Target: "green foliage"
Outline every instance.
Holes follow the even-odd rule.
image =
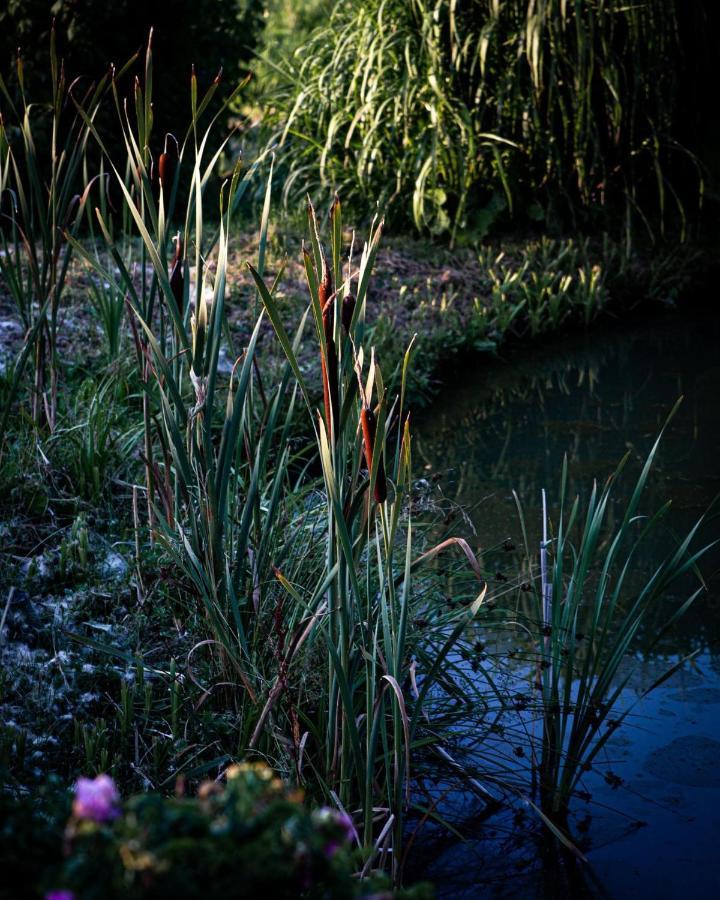
[[[17,852],[22,847],[34,864],[25,881],[28,896],[41,887],[48,891],[72,890],[72,895],[85,900],[120,900],[124,898],[196,898],[201,895],[211,900],[266,893],[277,898],[345,898],[369,896],[388,889],[383,879],[374,878],[360,881],[353,877],[353,833],[346,817],[331,808],[309,809],[304,805],[302,792],[287,786],[263,763],[230,766],[226,782],[203,782],[196,797],[166,798],[146,793],[129,798],[115,819],[100,822],[84,816],[76,803],[62,835],[60,831],[61,805],[57,801],[40,815],[28,804],[3,802],[3,824]],[[430,897],[432,892],[426,889],[397,895]],[[65,862],[60,863],[60,846],[64,849]],[[45,851],[41,858],[30,845]]]
[[[118,392],[114,377],[97,385],[93,379],[86,380],[77,390],[74,406],[67,417],[69,424],[59,423],[46,448],[48,454],[59,458],[65,465],[70,482],[68,493],[97,504],[103,496],[113,465],[117,466],[127,451],[121,453],[118,446],[119,438],[118,419],[122,411],[117,402]]]
[[[326,220],[307,207],[306,310],[299,323],[289,317],[279,297],[282,267],[270,276],[266,250],[273,180],[268,178],[256,261],[246,267],[240,293],[229,291],[229,246],[236,213],[261,162],[244,171],[237,159],[223,182],[219,175],[229,145],[216,137],[217,123],[240,93],[226,95],[213,83],[203,95],[194,76],[190,82],[190,125],[153,154],[155,94],[152,45],[128,104],[119,83],[111,84],[122,153],[95,121],[100,94],[73,105],[53,51],[53,105],[49,108],[53,132],[63,134],[62,153],[54,145],[45,170],[35,150],[32,103],[13,107],[14,125],[0,134],[0,171],[11,214],[2,223],[5,252],[1,272],[28,332],[15,370],[2,383],[2,483],[14,481],[28,460],[27,480],[17,486],[27,512],[42,517],[50,500],[41,474],[63,468],[72,493],[70,517],[54,533],[63,533],[58,564],[60,580],[86,579],[90,592],[108,601],[102,615],[128,617],[121,589],[93,592],[94,565],[101,571],[90,515],[77,506],[100,507],[112,474],[142,439],[134,476],[123,485],[125,520],[132,519],[136,571],[130,601],[162,636],[143,657],[132,634],[123,647],[107,622],[83,622],[104,638],[70,634],[69,641],[124,663],[119,690],[116,670],[102,714],[83,709],[75,717],[70,763],[87,771],[111,770],[167,788],[181,769],[188,779],[218,770],[234,756],[261,756],[316,797],[348,811],[362,851],[355,863],[365,876],[374,867],[402,878],[406,816],[412,804],[417,759],[438,758],[441,773],[464,774],[443,748],[460,715],[482,715],[494,685],[467,674],[473,624],[484,603],[483,572],[467,541],[439,534],[417,506],[408,408],[413,352],[421,352],[426,377],[447,354],[473,348],[496,349],[510,335],[535,337],[574,318],[590,322],[605,303],[605,273],[592,261],[587,243],[540,241],[517,259],[481,250],[491,300],[460,314],[450,288],[439,297],[434,283],[415,305],[423,335],[403,351],[386,323],[371,321],[368,295],[384,224],[374,218],[359,251],[336,196]],[[258,811],[232,792],[206,788],[199,805],[194,800],[135,799],[114,830],[74,822],[68,837],[76,851],[68,863],[67,879],[95,881],[101,864],[118,896],[217,889],[222,895],[241,879],[243,885],[297,892],[294,855],[287,852],[293,812],[284,793]],[[59,370],[57,321],[71,252],[90,267],[97,313],[103,320],[108,357],[116,359],[105,378],[87,377],[66,409],[54,400]],[[552,655],[545,689],[546,778],[549,818],[568,800],[576,781],[553,763],[564,749],[569,714],[557,698],[571,683],[572,667],[563,669]],[[415,193],[418,224],[459,228],[473,188],[467,182],[451,216],[446,182],[435,182],[431,164]],[[585,681],[591,708],[607,703],[612,687],[601,671],[613,672],[627,651],[638,621],[629,622],[618,644],[612,630],[617,622],[597,619],[600,646],[609,647]],[[610,495],[592,499],[590,537],[583,536],[578,554],[558,537],[552,615],[572,615],[565,602],[564,559],[590,563]],[[437,603],[440,586],[446,584],[437,558],[457,550],[469,575],[460,602]],[[22,416],[4,431],[33,352],[35,422]],[[23,769],[28,759],[28,738],[22,727],[5,729],[0,736],[0,762],[14,755]],[[687,566],[687,541],[666,562],[667,577],[652,583],[645,599],[660,596],[672,573]],[[252,311],[251,328],[239,338],[231,331],[230,307],[240,297]],[[496,177],[512,162],[501,141],[484,136]],[[485,208],[484,235],[503,203],[497,190]],[[123,322],[128,326],[127,385],[120,378]],[[588,758],[587,730],[580,727],[572,760]],[[70,194],[83,165],[86,187],[76,206]],[[51,707],[32,659],[36,701]],[[300,812],[298,844],[313,847]],[[54,432],[45,442],[37,418],[43,412]],[[634,525],[635,499],[622,527],[623,538]],[[98,179],[89,175],[94,152],[101,157]],[[34,556],[25,583],[41,577]],[[80,240],[80,222],[89,222],[90,240]],[[25,683],[0,686],[16,697]],[[475,132],[453,133],[460,147]],[[321,383],[322,413],[312,386]]]
[[[0,864],[6,874],[0,883],[0,899],[5,900],[35,900],[40,895],[38,882],[43,873],[59,869],[62,863],[62,845],[64,821],[67,815],[66,794],[52,776],[33,798],[25,797],[19,799],[4,791],[0,791]],[[4,760],[0,759],[0,778],[6,775],[3,764]]]
[[[427,550],[407,511],[411,477],[411,439],[404,403],[409,352],[405,356],[396,404],[391,404],[376,358],[362,349],[368,288],[383,226],[375,222],[357,264],[344,236],[339,199],[332,206],[326,256],[314,210],[309,206],[310,249],[303,251],[311,306],[291,339],[273,294],[280,274],[269,288],[263,277],[272,172],[263,217],[257,267],[249,267],[259,314],[244,349],[234,348],[227,318],[228,245],[235,211],[253,172],[241,176],[239,162],[219,193],[217,226],[206,215],[220,152],[205,157],[215,118],[201,134],[198,124],[213,95],[199,99],[193,82],[193,126],[179,145],[173,179],[162,180],[158,193],[149,178],[147,144],[152,101],[153,59],[148,48],[145,79],[135,87],[139,113],[135,122],[121,112],[128,160],[117,163],[96,132],[142,249],[142,268],[149,275],[139,285],[127,269],[110,226],[100,210],[97,217],[115,273],[69,234],[73,247],[114,290],[128,298],[138,374],[143,386],[144,459],[148,530],[182,574],[191,601],[204,616],[205,642],[218,651],[211,676],[231,689],[239,752],[262,752],[328,800],[335,798],[357,818],[368,867],[378,858],[399,877],[410,764],[414,748],[436,742],[427,732],[422,703],[433,687],[456,700],[453,666],[438,674],[477,609],[438,616],[430,635],[412,627],[413,608],[427,602],[413,594],[414,570],[447,548],[461,548],[480,579],[479,567],[466,543],[451,541]],[[296,357],[310,310],[316,327],[316,360],[325,388],[325,418],[316,420],[309,386]],[[277,384],[266,383],[258,342],[267,315],[287,359]],[[310,414],[305,431],[317,440],[291,455],[296,403]],[[110,762],[103,724],[85,733],[88,759]],[[422,660],[423,686],[413,702],[405,687],[413,657]],[[219,368],[223,348],[235,362],[229,375]],[[321,482],[306,467],[313,457],[323,473]],[[96,459],[104,444],[93,440],[88,448]],[[170,236],[177,226],[170,259]]]
[[[667,62],[679,54],[676,0],[627,5],[623,0],[594,0],[584,3],[477,0],[373,0],[338,4],[329,23],[318,28],[290,60],[274,61],[284,76],[267,98],[266,126],[283,148],[286,199],[330,186],[341,191],[359,213],[368,213],[370,197],[387,209],[392,224],[408,224],[431,233],[448,233],[452,240],[482,237],[496,223],[509,217],[565,225],[596,220],[601,210],[624,217],[630,230],[640,221],[663,220],[669,206],[684,216],[683,204],[668,177],[682,152],[673,139],[677,88],[677,68]]]
[[[425,402],[436,393],[442,371],[455,365],[467,354],[496,353],[504,346],[520,339],[535,339],[573,325],[589,325],[608,308],[610,297],[607,285],[614,262],[617,281],[623,255],[609,242],[602,250],[586,240],[555,240],[545,238],[516,245],[504,244],[504,249],[486,245],[477,251],[477,268],[471,269],[467,277],[477,279],[461,290],[456,283],[440,284],[433,282],[411,285],[408,278],[398,285],[397,295],[383,310],[383,315],[369,325],[370,338],[378,353],[386,362],[390,371],[397,370],[402,363],[404,344],[416,334],[414,363],[408,373],[408,388],[415,404]]]
[[[50,35],[50,80],[42,102],[31,102],[21,61],[16,65],[17,99],[0,73],[0,195],[2,202],[0,221],[0,274],[14,302],[27,335],[24,352],[18,360],[13,379],[12,395],[30,358],[34,367],[33,416],[35,422],[46,421],[51,430],[55,426],[60,361],[58,355],[58,324],[72,251],[65,232],[76,235],[83,219],[90,186],[81,191],[81,176],[90,129],[89,123],[96,115],[109,84],[107,76],[95,84],[78,91],[67,79],[57,52],[55,30]],[[4,420],[0,426],[0,438],[4,428]]]
[[[293,53],[306,38],[310,32],[326,23],[330,17],[333,7],[331,0],[308,0],[300,5],[292,0],[267,0],[265,6],[267,11],[266,22],[262,37],[262,48],[269,56],[269,65],[267,70],[261,70],[259,77],[263,81],[268,78],[272,78],[273,68],[273,60],[281,59]]]

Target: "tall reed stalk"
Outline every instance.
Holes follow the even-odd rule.
[[[258,273],[250,268],[266,310],[293,371],[313,422],[322,469],[326,527],[323,540],[325,559],[321,577],[312,592],[277,574],[288,594],[318,619],[313,638],[324,644],[328,659],[325,703],[309,727],[321,753],[323,788],[359,819],[361,841],[367,851],[388,859],[396,877],[400,877],[404,816],[410,801],[413,757],[423,738],[423,701],[435,689],[450,651],[482,603],[483,590],[470,610],[449,618],[439,617],[426,641],[439,641],[436,654],[425,671],[419,672],[420,692],[409,694],[406,685],[414,682],[414,658],[427,639],[412,623],[414,571],[453,544],[465,552],[479,578],[480,569],[464,541],[449,541],[414,556],[415,536],[409,501],[412,482],[410,422],[404,404],[410,350],[406,353],[397,398],[390,404],[381,370],[372,351],[368,360],[362,346],[370,272],[382,232],[382,223],[374,222],[356,268],[351,250],[343,267],[343,234],[340,201],[336,196],[329,213],[330,259],[326,257],[315,212],[308,202],[310,243],[303,251],[325,397],[324,414],[314,414],[310,393],[277,305]]]
[[[302,249],[310,303],[292,338],[285,327],[275,293],[281,270],[268,287],[263,272],[272,174],[270,170],[257,266],[247,267],[262,307],[247,345],[237,353],[229,326],[227,293],[233,216],[255,167],[242,176],[239,161],[220,189],[216,221],[207,214],[208,196],[224,144],[207,160],[204,155],[213,119],[201,135],[199,123],[214,88],[198,103],[196,78],[191,79],[191,125],[179,146],[169,197],[166,162],[153,163],[147,150],[151,121],[152,51],[148,46],[144,84],[135,84],[134,117],[114,91],[125,139],[126,162],[114,162],[88,118],[88,124],[104,152],[148,264],[138,276],[129,271],[100,207],[95,215],[119,276],[70,236],[73,246],[106,282],[126,296],[144,395],[146,489],[149,531],[171,555],[205,623],[206,637],[192,651],[209,653],[218,683],[207,691],[222,690],[236,722],[238,753],[258,753],[352,815],[369,866],[389,867],[400,878],[404,816],[411,799],[412,755],[437,739],[427,734],[423,705],[430,693],[461,694],[444,663],[480,606],[482,591],[471,609],[433,611],[430,631],[414,626],[414,610],[428,603],[414,587],[416,570],[453,545],[462,550],[480,579],[480,568],[466,543],[456,539],[430,548],[410,516],[411,436],[404,395],[411,352],[406,353],[397,397],[390,401],[379,365],[362,347],[371,272],[383,226],[375,221],[358,260],[346,248],[340,200],[335,198],[329,216],[329,252],[325,251],[315,210],[308,205],[309,245]],[[314,322],[318,379],[324,389],[323,413],[316,412],[312,390],[298,358],[309,314]],[[286,359],[274,386],[264,378],[260,341],[269,318]],[[304,406],[309,419],[302,431],[316,440],[296,451],[297,415]],[[235,360],[230,378],[222,375],[219,364],[223,345]],[[189,254],[194,254],[195,283],[190,280]],[[184,211],[176,207],[180,196],[188,197]]]

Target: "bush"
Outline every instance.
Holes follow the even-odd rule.
[[[384,885],[376,879],[359,880],[353,877],[354,826],[346,813],[327,807],[311,810],[304,805],[302,793],[283,783],[265,764],[257,762],[234,765],[227,770],[227,782],[207,781],[200,786],[197,797],[165,798],[156,794],[139,794],[122,803],[115,785],[107,775],[78,779],[71,813],[62,836],[58,806],[44,816],[31,806],[3,803],[7,833],[16,851],[24,834],[28,852],[33,845],[43,846],[44,859],[33,853],[34,868],[25,870],[25,885],[29,895],[38,896],[33,890],[45,890],[47,899],[112,900],[170,897],[180,900],[201,897],[211,900],[245,896],[302,897],[347,898],[362,896],[394,896],[374,893]],[[418,888],[413,896],[429,896],[425,888]]]
[[[598,207],[633,218],[663,213],[665,204],[680,203],[667,179],[673,163],[683,156],[673,138],[678,83],[677,68],[667,62],[679,57],[678,0],[633,5],[620,0],[576,4],[478,0],[460,4],[439,0],[365,0],[337,5],[329,24],[316,30],[285,67],[285,78],[269,96],[268,130],[284,144],[289,198],[315,187],[316,157],[321,150],[321,183],[336,188],[362,212],[368,212],[368,198],[379,198],[398,227],[410,220],[418,230],[479,238],[508,214],[568,226],[596,216]]]

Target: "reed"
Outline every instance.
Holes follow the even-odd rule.
[[[323,475],[323,516],[322,565],[311,592],[300,572],[293,577],[279,571],[276,576],[291,598],[307,610],[308,640],[325,647],[327,684],[321,707],[312,720],[298,704],[298,711],[321,756],[314,762],[325,791],[354,815],[366,854],[391,867],[396,879],[401,876],[404,817],[411,800],[412,760],[421,747],[441,742],[428,729],[422,704],[433,691],[445,696],[461,690],[446,660],[480,606],[485,592],[480,590],[471,608],[435,617],[427,632],[414,625],[414,571],[447,549],[458,546],[481,574],[470,548],[462,541],[447,541],[419,553],[409,502],[412,483],[410,426],[404,405],[410,349],[405,356],[397,399],[390,405],[380,367],[371,351],[368,371],[361,341],[364,333],[368,284],[383,225],[374,222],[356,269],[351,250],[343,267],[341,204],[336,197],[329,215],[331,260],[326,259],[315,209],[308,203],[310,242],[304,253],[310,303],[326,385],[336,385],[338,416],[327,403],[324,416],[315,416],[309,390],[275,300],[256,271],[250,268],[264,305],[298,383],[314,428]],[[420,654],[424,660],[416,681],[414,658]],[[408,693],[406,685],[420,683],[420,691]],[[337,288],[329,296],[331,272]],[[422,650],[437,643],[435,655]]]
[[[74,747],[89,769],[117,764],[138,718],[150,722],[157,699],[167,726],[162,741],[142,733],[142,755],[157,782],[167,787],[170,755],[182,729],[180,708],[218,705],[233,751],[184,769],[190,777],[224,767],[232,756],[256,756],[353,818],[363,874],[380,867],[401,882],[409,811],[434,817],[415,794],[415,771],[429,754],[438,768],[484,792],[444,747],[460,717],[481,716],[498,692],[489,673],[474,679],[464,666],[486,592],[482,569],[467,541],[449,533],[440,537],[414,502],[413,446],[407,394],[415,344],[411,341],[391,380],[381,367],[377,322],[368,321],[368,293],[385,222],[374,218],[358,254],[337,194],[325,218],[307,203],[307,242],[302,249],[308,309],[290,331],[278,290],[283,270],[265,271],[275,163],[268,167],[257,261],[239,272],[245,300],[258,315],[242,347],[232,329],[228,308],[237,298],[229,254],[237,211],[265,157],[246,168],[233,158],[227,178],[218,177],[222,155],[233,151],[230,140],[214,141],[221,113],[208,117],[218,80],[202,95],[193,72],[187,115],[177,108],[178,134],[153,140],[153,39],[148,40],[143,76],[124,99],[115,80],[106,82],[118,115],[124,154],[106,146],[94,123],[98,94],[82,100],[66,90],[79,141],[51,159],[50,231],[42,223],[44,188],[35,185],[32,132],[27,128],[23,166],[6,131],[0,133],[2,195],[13,200],[3,226],[2,278],[10,285],[29,334],[12,376],[3,425],[31,354],[37,351],[34,393],[55,432],[47,445],[72,447],[71,480],[88,503],[99,504],[118,440],[128,449],[140,435],[142,446],[131,500],[138,596],[145,595],[149,559],[173,568],[172,588],[198,638],[187,651],[186,679],[181,684],[175,664],[154,669],[163,697],[155,697],[143,660],[84,638],[75,638],[137,667],[135,685],[121,687],[116,722],[77,723]],[[628,712],[617,708],[626,679],[619,668],[651,607],[705,552],[690,549],[696,527],[637,590],[629,587],[637,547],[654,536],[668,509],[641,520],[638,510],[657,446],[652,450],[617,528],[609,524],[614,478],[593,493],[582,517],[579,500],[567,503],[565,466],[555,536],[543,535],[541,581],[529,625],[540,626],[537,662],[543,729],[536,763],[542,820],[566,840],[567,810],[581,775]],[[52,350],[49,388],[41,363],[56,344],[58,311],[71,252],[91,267],[110,357],[119,355],[126,321],[135,381],[141,391],[131,435],[117,436],[112,378],[82,387],[66,428],[56,417],[57,368]],[[533,250],[533,278],[494,257],[490,275],[498,298],[495,326],[500,334],[521,323],[533,336],[560,324],[573,312],[589,321],[603,305],[603,276],[588,261],[586,244],[540,242]],[[86,516],[81,512],[69,532],[61,569],[88,572],[93,551]],[[459,601],[437,602],[446,578],[437,560],[456,551],[470,584]],[[66,196],[79,170],[87,181],[76,205]],[[102,160],[95,178],[84,155],[89,139]],[[581,614],[592,622],[580,650],[576,628]],[[312,379],[299,355],[302,344],[311,346]],[[202,656],[205,685],[195,677],[191,662]],[[669,625],[695,600],[695,592],[673,614]],[[86,221],[91,241],[80,240],[80,221]],[[108,199],[112,190],[122,199],[117,213]],[[506,795],[526,797],[515,781]],[[225,353],[233,362],[229,374],[220,364]],[[569,258],[578,276],[562,273]],[[32,187],[15,203],[28,176]],[[150,147],[164,147],[155,161]]]
[[[243,174],[238,162],[219,190],[217,226],[205,213],[221,150],[203,157],[214,118],[201,133],[199,122],[209,97],[198,102],[196,80],[191,81],[191,123],[179,145],[170,197],[166,196],[167,166],[155,185],[147,149],[151,124],[152,45],[147,46],[145,81],[134,86],[134,118],[116,94],[127,157],[123,165],[113,159],[89,120],[88,126],[101,147],[140,244],[141,279],[129,270],[100,207],[94,213],[118,276],[69,234],[75,249],[101,278],[126,297],[142,391],[148,534],[172,558],[201,619],[206,637],[191,650],[208,654],[217,684],[234,716],[238,754],[259,754],[333,804],[349,812],[357,824],[366,867],[389,868],[400,879],[404,817],[411,799],[412,755],[439,739],[428,730],[422,704],[433,690],[454,698],[463,692],[444,663],[480,606],[482,591],[474,606],[434,616],[431,630],[414,627],[415,610],[428,604],[423,591],[414,596],[415,571],[454,546],[475,561],[467,544],[451,541],[431,548],[410,515],[411,432],[404,406],[410,351],[406,353],[398,395],[391,403],[375,353],[363,350],[368,287],[383,228],[376,220],[357,261],[344,238],[341,202],[336,196],[328,216],[329,253],[321,242],[322,229],[312,205],[308,205],[309,244],[303,249],[310,307],[291,338],[275,296],[281,270],[268,285],[264,265],[270,203],[271,165],[257,266],[247,267],[262,308],[246,347],[236,350],[227,317],[228,251],[234,213],[259,162]],[[311,316],[323,389],[323,413],[317,412],[297,353]],[[268,317],[286,358],[276,385],[264,380],[260,338]],[[297,448],[296,419],[304,406],[315,442]],[[222,345],[235,361],[230,378],[222,376],[219,364]],[[422,670],[413,659],[431,640],[435,653],[422,653]],[[186,254],[194,250],[194,286]]]
[[[0,195],[3,199],[0,220],[0,274],[10,293],[27,334],[27,352],[20,357],[15,374],[15,389],[28,362],[34,367],[32,415],[37,424],[44,420],[52,432],[57,418],[60,362],[57,351],[59,318],[73,246],[67,235],[76,236],[84,217],[91,184],[82,187],[83,168],[92,122],[110,86],[109,74],[87,87],[78,79],[69,83],[57,53],[54,27],[50,36],[50,95],[43,103],[30,102],[26,90],[22,56],[17,57],[15,85],[8,85],[0,75]]]
[[[584,774],[639,701],[664,682],[692,657],[678,660],[628,704],[623,692],[633,674],[633,666],[624,667],[641,627],[672,589],[685,593],[688,573],[697,577],[700,584],[689,589],[683,602],[675,603],[647,649],[655,645],[706,588],[696,564],[712,545],[696,547],[696,539],[703,519],[672,546],[652,573],[639,573],[634,561],[640,549],[666,535],[670,501],[651,514],[640,513],[640,505],[662,437],[662,431],[644,462],[630,498],[616,525],[612,520],[613,491],[630,457],[626,456],[602,488],[594,487],[584,511],[577,496],[571,503],[566,495],[567,459],[563,465],[557,522],[551,532],[543,491],[544,516],[540,554],[540,584],[533,594],[536,606],[528,625],[540,625],[536,682],[541,697],[541,733],[535,765],[542,811],[553,824],[567,833],[569,806]],[[527,533],[522,509],[516,497],[527,548]]]

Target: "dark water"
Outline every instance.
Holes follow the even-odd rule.
[[[594,478],[605,479],[628,449],[636,472],[678,397],[684,401],[668,428],[643,506],[654,509],[669,498],[673,501],[670,523],[677,533],[687,532],[720,492],[720,317],[684,318],[673,316],[643,326],[568,340],[502,364],[470,373],[429,411],[419,429],[415,448],[431,486],[440,473],[437,490],[468,508],[476,533],[466,524],[465,532],[480,552],[508,536],[520,539],[512,488],[520,495],[535,538],[539,532],[541,488],[547,489],[551,506],[558,493],[562,458],[567,453],[570,475],[569,492],[587,498]],[[464,843],[438,829],[424,851],[418,873],[435,880],[441,897],[720,897],[720,586],[717,576],[720,554],[713,550],[702,564],[709,588],[673,632],[649,653],[642,634],[635,649],[636,672],[621,701],[627,704],[675,661],[697,650],[695,658],[636,707],[586,779],[592,802],[576,801],[573,807],[573,826],[581,832],[589,865],[564,866],[541,849],[535,830],[503,813],[483,819]],[[473,798],[458,791],[444,800],[446,808],[473,822]],[[660,544],[651,546],[636,562],[641,575],[649,575],[663,550]],[[705,544],[720,535],[718,520],[711,517],[704,530]],[[615,502],[619,512],[628,496],[618,492]],[[629,492],[635,482],[631,476],[624,481]]]

